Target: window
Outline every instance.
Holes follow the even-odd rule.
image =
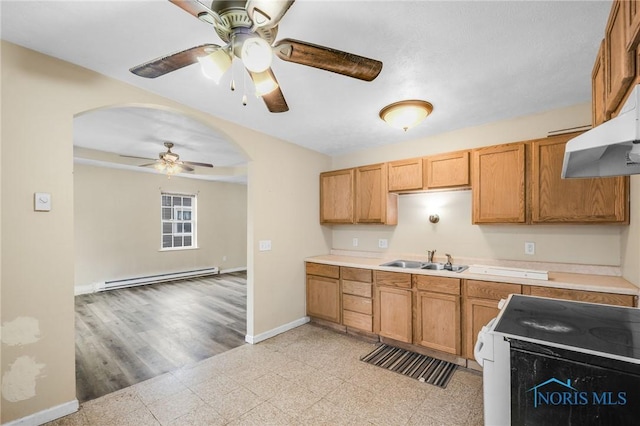
[[[196,248],[196,197],[192,195],[161,193],[161,245],[162,249],[171,249],[192,248]]]

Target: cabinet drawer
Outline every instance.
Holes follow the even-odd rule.
[[[338,266],[322,264],[314,263],[306,263],[306,273],[310,275],[323,276],[333,278],[339,278],[340,274],[340,269]]]
[[[495,300],[506,299],[509,294],[522,294],[522,286],[515,284],[491,282],[471,280],[467,280],[466,285],[466,296],[470,298],[477,298]]]
[[[415,285],[418,290],[455,295],[460,295],[460,279],[434,276],[414,275],[413,277]]]
[[[349,294],[368,298],[372,298],[372,284],[354,281],[343,280],[342,285],[342,292],[345,294]]]
[[[343,295],[343,310],[348,311],[352,311],[370,315],[372,314],[372,299],[368,298],[361,297],[349,295]]]
[[[366,269],[345,267],[341,267],[341,275],[344,280],[357,281],[369,283],[373,282],[372,281],[372,270]]]
[[[635,296],[609,293],[604,293],[580,290],[565,289],[548,287],[531,286],[527,289],[527,293],[536,296],[578,301],[605,304],[624,306],[631,307],[635,306]]]
[[[360,313],[348,311],[343,311],[343,325],[355,328],[369,332],[373,332],[373,325],[372,316]]]
[[[411,288],[411,274],[391,272],[381,271],[375,271],[375,280],[377,285],[391,286],[395,287],[406,288]]]

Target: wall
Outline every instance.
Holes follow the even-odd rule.
[[[633,283],[640,286],[640,193],[640,175],[631,176],[630,185],[630,190],[631,194],[630,201],[630,226],[623,231],[622,240],[622,253],[623,277]]]
[[[217,266],[223,269],[246,267],[247,222],[247,185],[188,179],[175,176],[170,179],[162,175],[74,164],[75,285],[82,288],[110,280],[136,277]],[[198,249],[188,250],[160,251],[159,222],[161,191],[197,195],[197,223]]]
[[[72,149],[74,115],[95,108],[118,105],[145,104],[175,109],[219,130],[240,146],[251,160],[248,165],[249,181],[247,192],[248,333],[251,337],[301,319],[305,314],[303,258],[330,250],[330,233],[318,226],[318,173],[331,167],[328,157],[199,112],[172,101],[70,64],[3,41],[1,69],[2,105],[1,223],[2,247],[0,291],[3,330],[17,321],[29,325],[18,329],[15,340],[7,341],[5,332],[1,348],[2,404],[0,422],[4,423],[48,410],[61,405],[68,408],[75,399],[74,306],[74,201]],[[54,209],[49,213],[33,212],[33,192],[51,192]],[[273,251],[257,252],[257,239],[273,239]]]
[[[462,257],[607,265],[621,265],[621,235],[629,228],[625,226],[559,225],[555,226],[471,225],[471,191],[447,191],[413,195],[400,195],[399,218],[397,227],[377,226],[333,226],[333,248],[353,250],[352,238],[360,238],[358,250],[423,254],[434,248],[440,256],[450,252],[455,257]],[[546,137],[548,131],[582,126],[589,123],[591,115],[590,104],[582,104],[571,107],[455,131],[440,135],[418,139],[334,158],[332,168],[336,169],[497,144]],[[536,242],[536,255],[524,255],[524,241]],[[428,214],[433,208],[437,209],[441,218],[439,224],[428,223]],[[377,247],[378,238],[388,238],[390,247],[385,251]],[[427,119],[421,126],[429,126]]]

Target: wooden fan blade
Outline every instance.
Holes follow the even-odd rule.
[[[284,39],[277,42],[274,47],[274,52],[280,59],[333,72],[366,81],[371,81],[377,77],[382,69],[383,63],[376,60],[318,45],[291,39]]]
[[[278,87],[272,91],[266,94],[261,96],[267,107],[270,112],[275,113],[279,113],[288,111],[289,109],[286,101],[275,76],[271,68],[264,72],[268,72],[270,77],[278,84]],[[261,73],[254,73],[249,71],[250,76],[254,82],[254,84],[256,76]]]
[[[269,29],[277,26],[284,15],[294,2],[295,1],[267,0],[248,0],[245,7],[248,15],[255,27]]]
[[[154,166],[158,163],[156,162],[152,163],[149,163],[140,165],[137,167],[147,167]]]
[[[205,44],[158,58],[131,68],[130,72],[142,77],[149,78],[155,78],[166,74],[197,62],[198,58],[210,54],[221,47],[214,44]]]
[[[119,155],[122,157],[127,158],[142,159],[152,161],[154,161],[154,159],[145,157],[134,156],[126,155]]]
[[[211,164],[207,163],[194,162],[188,161],[182,161],[183,164],[197,166],[204,167],[208,167],[212,168],[215,167]]]
[[[195,169],[185,164],[185,162],[183,162],[180,164],[179,165],[182,171],[187,171],[191,172],[195,171]]]

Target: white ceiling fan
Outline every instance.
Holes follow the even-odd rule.
[[[138,167],[152,167],[159,171],[164,172],[169,176],[182,172],[191,172],[196,171],[193,166],[213,168],[213,164],[180,160],[180,156],[170,150],[175,146],[172,142],[164,142],[164,146],[167,148],[167,152],[160,152],[158,159],[151,163],[143,164]],[[122,155],[122,157],[150,160],[154,160],[149,158],[133,156]]]

